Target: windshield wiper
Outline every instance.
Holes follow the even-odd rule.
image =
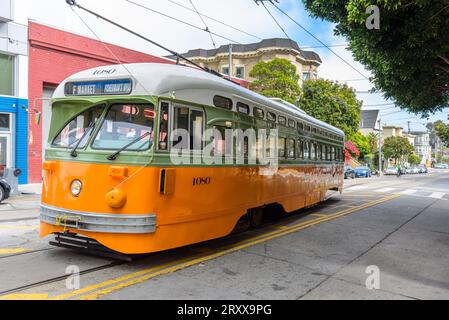
[[[73,149],[71,151],[70,155],[73,157],[77,157],[77,151],[76,151],[80,144],[89,132],[92,130],[95,125],[95,121],[93,121],[86,129],[82,136],[81,137],[77,142]]]
[[[150,132],[147,132],[142,135],[138,137],[134,140],[107,157],[108,160],[115,160],[120,153],[125,150],[130,146],[145,138],[146,136],[150,135]]]

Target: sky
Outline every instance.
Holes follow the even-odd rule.
[[[287,37],[276,24],[262,5],[256,5],[253,0],[76,0],[79,4],[99,13],[179,53],[186,52],[190,49],[200,48],[209,49],[214,46],[208,33],[150,11],[135,4],[136,3],[164,13],[204,29],[205,25],[198,15],[178,5],[192,8],[192,4],[202,13],[251,34],[244,34],[207,18],[203,18],[209,30],[221,36],[213,36],[213,41],[217,47],[231,42],[242,43],[260,42],[260,38]],[[401,110],[391,102],[384,99],[382,93],[366,93],[373,85],[326,48],[322,47],[320,43],[295,24],[267,2],[267,7],[291,39],[295,40],[301,48],[317,51],[323,62],[318,71],[319,77],[337,81],[345,82],[356,90],[358,99],[363,101],[362,109],[381,109],[382,124],[399,125],[408,128],[408,120],[412,131],[424,131],[426,121],[447,120],[449,113],[448,107],[428,120]],[[26,24],[29,19],[65,30],[150,54],[163,56],[169,54],[157,47],[133,36],[76,8],[72,9],[64,0],[15,0],[15,12],[18,22]],[[292,17],[324,43],[331,46],[334,51],[365,76],[370,77],[371,73],[353,59],[351,52],[345,49],[346,40],[333,34],[334,25],[325,21],[312,18],[305,9],[301,0],[279,0],[279,6]]]

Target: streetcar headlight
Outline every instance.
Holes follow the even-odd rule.
[[[70,186],[71,191],[72,195],[76,197],[80,194],[82,187],[82,182],[78,180],[73,180]]]

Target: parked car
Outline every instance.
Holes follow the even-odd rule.
[[[355,176],[358,177],[367,177],[365,178],[371,177],[371,172],[370,168],[366,167],[358,167],[354,169]]]
[[[345,166],[344,171],[344,179],[352,178],[353,179],[355,178],[355,174],[354,169],[350,166]]]
[[[440,164],[437,164],[436,163],[435,168],[440,169],[447,169],[449,168],[448,164],[442,163],[438,163]]]
[[[397,175],[398,173],[398,169],[396,167],[390,166],[392,167],[389,167],[386,169],[384,174],[387,175]]]
[[[412,174],[418,174],[419,173],[419,169],[417,167],[413,167],[411,168],[412,170]]]
[[[417,168],[419,169],[419,173],[428,173],[428,170],[426,166],[425,165],[421,165]]]
[[[406,167],[405,169],[405,173],[408,174],[412,174],[413,172],[412,173],[412,168],[410,167]]]
[[[1,178],[0,178],[0,203],[4,200],[8,198],[9,198],[11,189],[11,187],[7,181],[5,179]]]

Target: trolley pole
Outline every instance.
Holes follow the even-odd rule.
[[[233,48],[232,44],[229,44],[229,64],[228,68],[229,80],[232,80],[232,71],[233,69],[232,65],[233,61],[232,60],[232,54]]]
[[[379,178],[382,174],[382,139],[381,141],[382,137],[381,119],[380,117],[378,121],[379,125],[379,159]]]

